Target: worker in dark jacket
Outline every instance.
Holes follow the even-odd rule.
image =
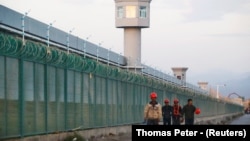
[[[188,103],[184,106],[182,110],[182,114],[180,114],[186,118],[184,118],[185,120],[185,125],[193,125],[194,123],[194,116],[196,109],[196,108],[193,104],[192,99],[188,99]]]
[[[167,99],[164,100],[165,105],[163,106],[162,107],[162,113],[163,121],[163,125],[171,125],[171,120],[172,116],[171,118],[172,114],[173,108],[170,104],[169,106],[169,100]]]

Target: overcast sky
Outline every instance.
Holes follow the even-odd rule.
[[[146,64],[168,73],[172,72],[171,67],[188,67],[189,72],[195,74],[202,74],[211,72],[215,70],[220,71],[224,71],[236,73],[241,73],[250,72],[250,0],[152,0],[150,5],[151,9],[150,18],[150,28],[142,29],[142,63]],[[53,26],[67,32],[73,28],[72,34],[84,39],[90,35],[89,41],[97,44],[103,41],[102,46],[118,53],[123,53],[123,29],[119,29],[115,27],[115,4],[114,0],[0,0],[0,4],[4,5],[19,12],[24,13],[30,10],[28,16],[48,24],[56,20]]]

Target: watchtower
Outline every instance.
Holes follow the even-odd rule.
[[[115,0],[115,23],[117,28],[124,28],[124,55],[127,59],[127,66],[132,68],[141,66],[141,28],[149,28],[150,18],[150,4],[151,0]]]
[[[180,80],[182,81],[182,85],[185,86],[186,86],[186,71],[189,69],[185,67],[173,67],[172,69],[175,77]]]

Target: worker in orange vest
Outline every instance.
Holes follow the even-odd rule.
[[[182,107],[179,105],[179,101],[176,97],[176,99],[174,99],[173,109],[172,116],[172,125],[180,125],[181,123],[182,121],[183,123],[182,113],[181,115],[182,111]]]

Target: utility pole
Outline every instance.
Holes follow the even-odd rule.
[[[216,84],[217,88],[216,98],[219,98],[219,87],[221,86],[225,87],[227,85],[225,84],[223,85],[217,85]]]

